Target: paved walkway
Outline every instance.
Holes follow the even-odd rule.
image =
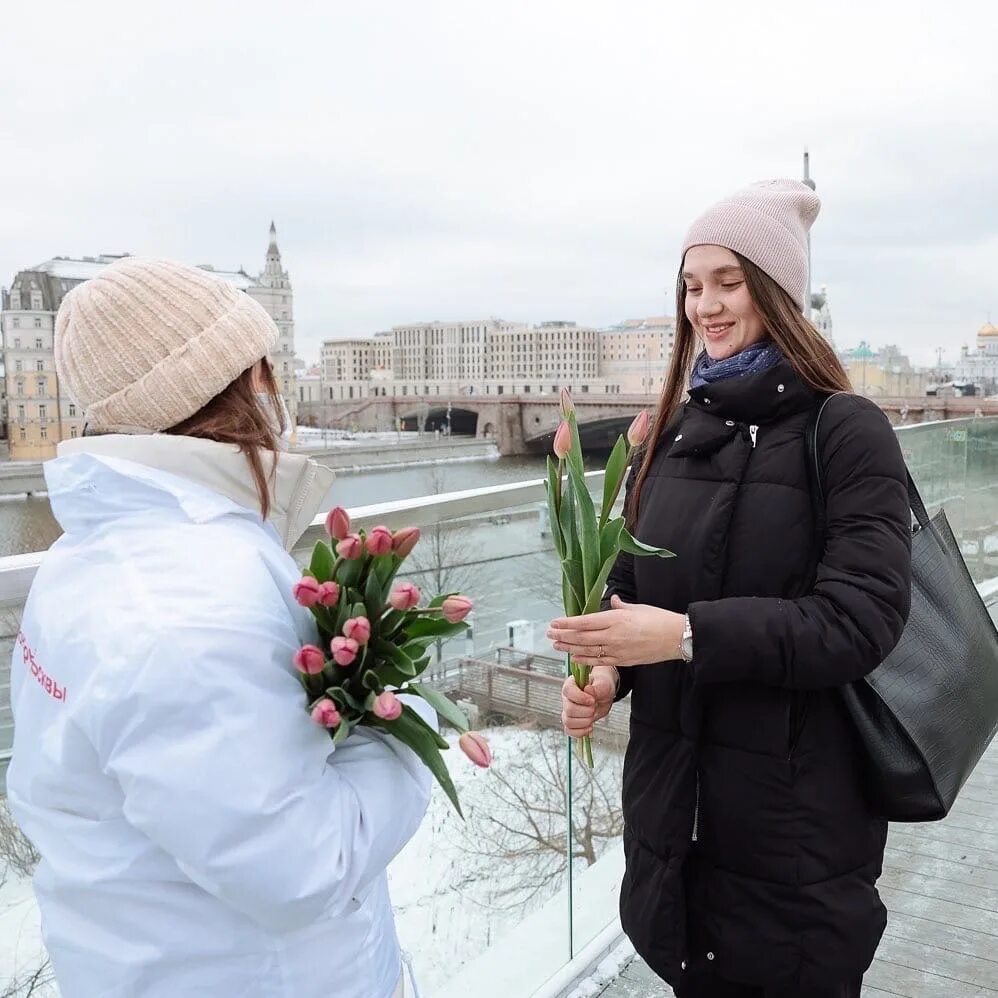
[[[998,995],[998,741],[994,743],[965,788],[951,814],[943,823],[892,826],[880,890],[890,913],[887,931],[874,964],[865,980],[864,998],[985,998]],[[673,993],[637,959],[602,994],[601,998],[665,998]]]

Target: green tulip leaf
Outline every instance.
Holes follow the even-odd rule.
[[[335,561],[333,554],[329,546],[325,541],[319,540],[314,546],[308,571],[319,583],[328,582],[332,578]]]

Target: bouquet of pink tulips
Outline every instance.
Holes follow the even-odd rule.
[[[650,414],[644,410],[635,417],[626,435],[618,438],[606,465],[603,492],[598,514],[586,484],[582,452],[574,404],[567,390],[563,389],[561,395],[562,420],[555,435],[553,448],[557,463],[548,457],[547,493],[552,536],[561,562],[563,603],[567,616],[577,616],[599,611],[607,580],[620,552],[643,556],[672,557],[672,552],[638,542],[626,528],[624,517],[611,518],[634,448],[643,443],[650,429]],[[590,667],[573,662],[569,655],[568,667],[579,688],[584,690],[590,679]],[[587,735],[580,742],[585,763],[591,768],[593,764],[591,741]]]
[[[349,514],[338,506],[327,515],[326,528],[332,542],[317,541],[309,567],[294,588],[295,601],[311,610],[318,626],[320,646],[304,645],[293,659],[307,695],[307,708],[314,722],[329,730],[335,745],[345,738],[356,725],[368,725],[388,732],[417,752],[461,815],[457,794],[441,754],[449,743],[396,695],[400,693],[416,694],[428,702],[442,718],[462,733],[458,745],[473,763],[485,769],[492,763],[489,745],[479,734],[469,731],[467,717],[448,698],[417,680],[431,661],[426,649],[436,641],[463,633],[468,626],[464,621],[474,605],[468,597],[458,594],[439,595],[421,608],[421,592],[412,582],[395,582],[398,571],[421,537],[418,528],[408,527],[393,533],[384,525],[352,533]]]

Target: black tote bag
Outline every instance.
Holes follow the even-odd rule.
[[[910,507],[916,521],[912,538],[912,584],[910,616],[898,645],[877,668],[864,679],[844,687],[841,693],[866,757],[867,799],[874,815],[901,823],[943,819],[998,730],[998,632],[973,582],[943,509],[930,518],[910,473],[907,478]],[[826,517],[823,474],[817,450],[817,436],[821,415],[833,396],[825,399],[813,414],[806,431],[806,456],[815,522],[815,570],[824,547]]]

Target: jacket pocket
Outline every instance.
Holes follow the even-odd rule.
[[[637,836],[625,831],[626,871],[621,885],[620,910],[622,927],[638,952],[652,970],[667,981],[673,982],[678,979],[685,953],[686,925],[685,891],[682,874],[682,858],[674,854],[660,854],[643,843]]]
[[[787,732],[787,759],[792,758],[798,749],[806,723],[809,704],[809,694],[805,691],[796,691],[791,691],[788,709]]]

